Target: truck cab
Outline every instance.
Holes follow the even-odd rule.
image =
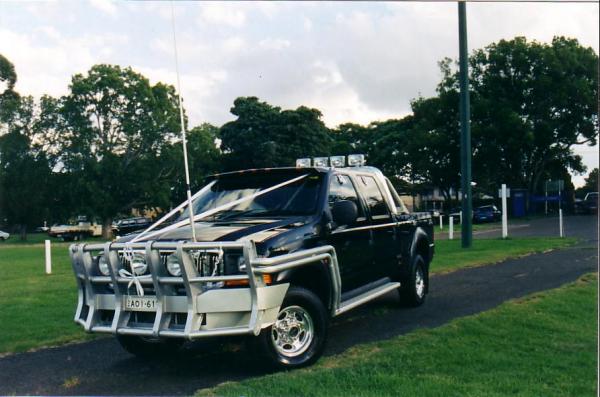
[[[72,245],[70,251],[80,291],[80,298],[75,318],[87,331],[114,333],[127,351],[143,356],[176,351],[185,340],[222,335],[248,335],[259,354],[277,366],[291,368],[310,364],[320,356],[325,346],[328,320],[384,294],[397,291],[401,305],[417,306],[423,304],[428,291],[429,268],[434,252],[433,221],[428,213],[409,213],[390,181],[377,168],[365,166],[363,161],[351,167],[340,166],[337,156],[324,163],[314,160],[300,162],[294,167],[246,170],[214,175],[207,178],[205,187],[194,196],[192,203],[193,222],[190,221],[190,208],[183,204],[160,225],[101,245]]]

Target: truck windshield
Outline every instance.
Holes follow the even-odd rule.
[[[223,210],[209,217],[211,219],[231,219],[241,217],[309,215],[316,211],[322,178],[320,175],[309,175],[307,177],[236,205]],[[268,173],[257,173],[255,174],[239,174],[221,177],[205,192],[196,198],[193,202],[194,214],[196,215],[246,197],[251,196],[263,190],[285,182],[299,176],[298,174],[288,174],[280,175]],[[188,215],[187,209],[178,219],[185,219]]]

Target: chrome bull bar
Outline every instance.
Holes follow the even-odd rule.
[[[78,302],[74,320],[89,332],[158,337],[178,337],[190,339],[212,336],[259,334],[261,329],[270,325],[274,322],[289,284],[265,285],[262,274],[273,274],[293,268],[319,262],[327,264],[331,280],[331,315],[335,315],[340,305],[341,280],[335,249],[331,246],[323,246],[268,258],[258,257],[253,241],[228,242],[150,242],[90,244],[71,245],[69,250],[78,288]],[[229,250],[241,250],[247,265],[245,274],[205,276],[200,274],[193,261],[190,251]],[[129,295],[129,286],[134,278],[143,286],[152,286],[156,303],[155,310],[149,311],[145,322],[136,320],[140,312],[125,309],[124,299]],[[148,272],[143,276],[122,277],[124,267],[118,253],[126,248],[144,252]],[[174,253],[178,258],[182,274],[178,277],[171,276],[167,271],[160,257],[166,253]],[[211,283],[248,280],[248,288],[202,288]],[[94,252],[106,255],[110,276],[101,275],[94,262]],[[181,294],[181,288],[185,289],[185,295]]]

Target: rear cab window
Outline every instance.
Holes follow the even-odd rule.
[[[375,220],[389,219],[390,215],[387,203],[385,201],[382,193],[374,178],[370,176],[361,175],[357,178],[360,182],[360,189],[364,197],[372,219]]]

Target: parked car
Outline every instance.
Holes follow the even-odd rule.
[[[495,205],[486,205],[475,208],[473,212],[473,223],[493,222],[501,220],[502,213],[497,208]]]
[[[364,166],[358,159],[353,167],[328,167],[321,157],[318,166],[305,158],[294,167],[239,171],[211,176],[193,201],[194,214],[193,235],[187,212],[153,230],[123,237],[110,244],[72,244],[70,251],[79,291],[75,321],[88,332],[113,334],[128,352],[145,358],[180,351],[186,340],[221,336],[246,335],[257,354],[278,367],[293,368],[313,363],[324,351],[330,319],[387,293],[397,291],[403,305],[422,306],[429,290],[429,268],[434,252],[433,221],[428,213],[409,213],[390,182],[377,168]],[[187,208],[185,202],[171,213]]]
[[[124,235],[147,228],[152,224],[152,220],[150,218],[140,217],[131,218],[125,219],[120,220],[115,223],[112,228],[114,234],[119,235]]]
[[[598,211],[598,203],[599,193],[597,192],[590,192],[592,193],[587,193],[583,201],[582,207],[583,205],[584,211],[585,212],[589,214],[596,214]]]
[[[102,226],[88,220],[86,216],[79,216],[77,219],[77,223],[73,224],[59,225],[53,225],[48,231],[48,236],[59,238],[65,241],[78,241],[90,237],[96,237],[102,235]]]
[[[10,236],[10,234],[6,232],[0,231],[0,240],[4,241],[8,239]]]

